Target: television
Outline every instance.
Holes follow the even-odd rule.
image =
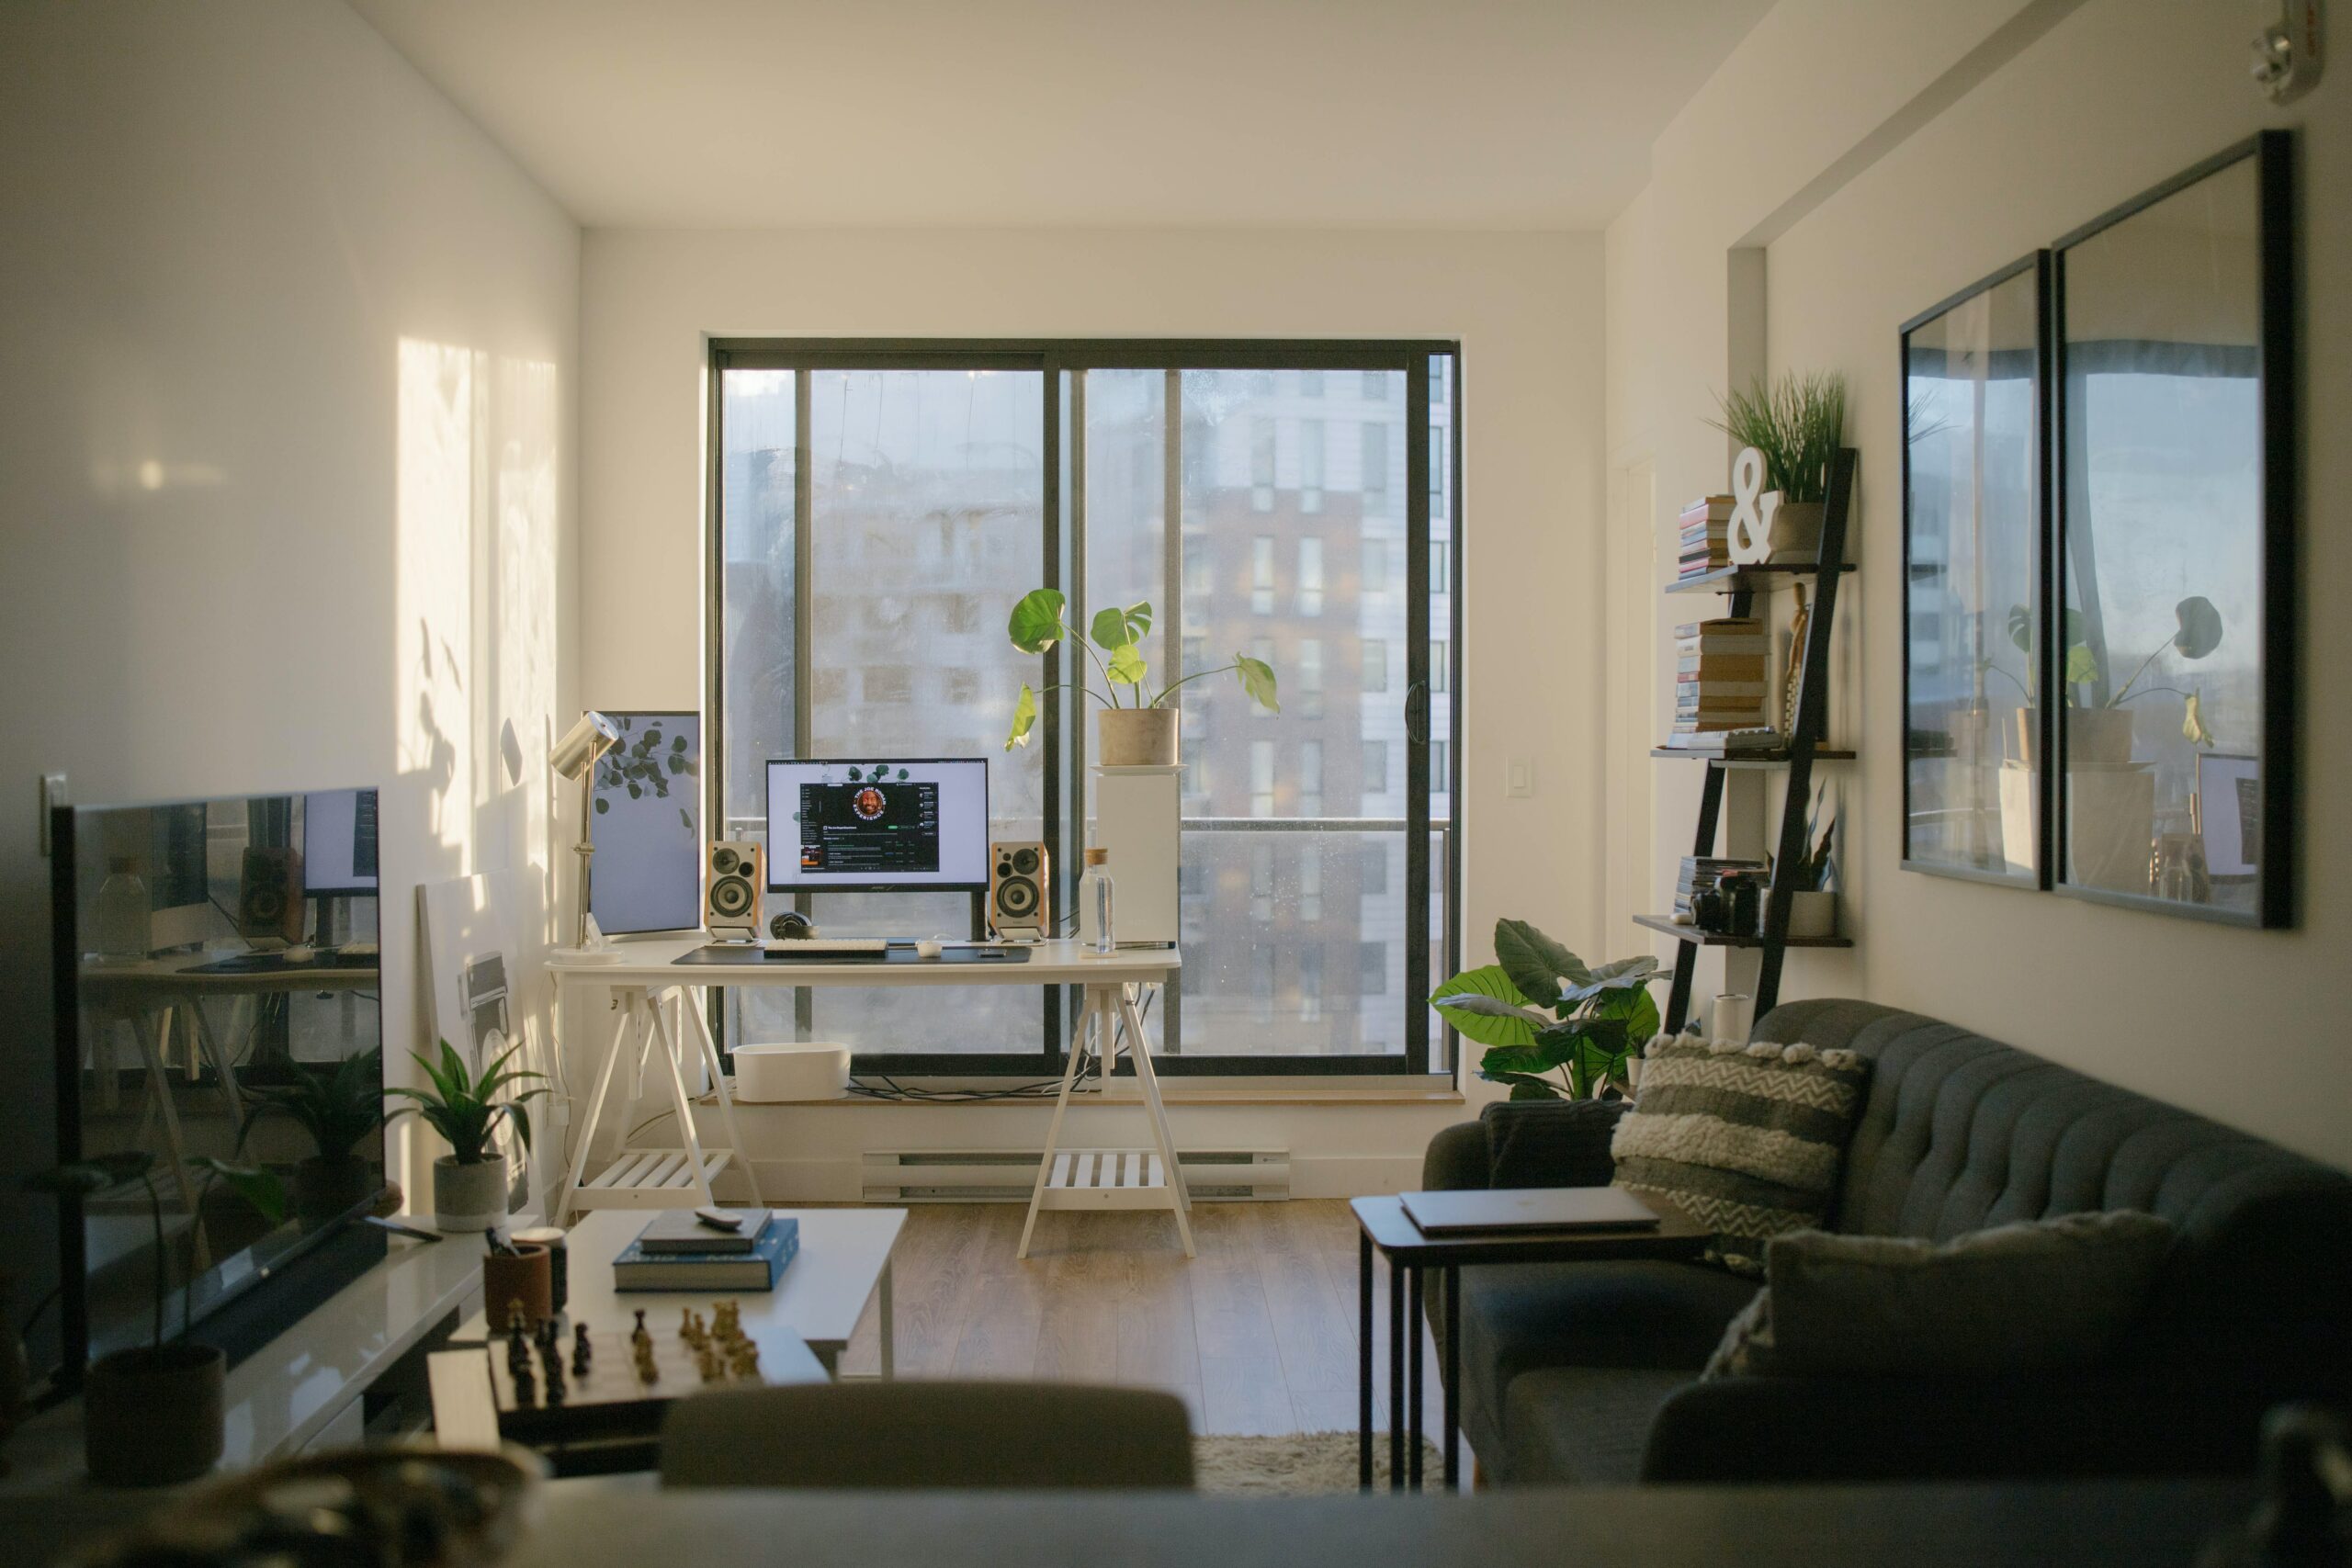
[[[51,871],[58,1156],[62,1163],[144,1150],[149,1168],[89,1196],[66,1199],[59,1227],[63,1376],[70,1384],[85,1363],[152,1337],[161,1298],[164,1334],[215,1345],[239,1359],[385,1255],[383,1233],[359,1224],[385,1191],[379,927],[371,791],[364,788],[112,807],[58,807],[52,818]],[[271,1169],[287,1194],[283,1213],[274,1220],[199,1164],[207,1157]],[[343,916],[321,930],[305,879],[306,850],[321,854]],[[343,1130],[295,1117],[276,1109],[295,1096],[323,1098],[346,1112]]]

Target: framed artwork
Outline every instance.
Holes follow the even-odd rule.
[[[2034,252],[1906,321],[1900,333],[1905,424],[1904,504],[1904,868],[2030,887],[2047,886],[2049,716],[2040,696],[2051,688],[2041,626],[2047,623],[2047,429],[2049,252]]]
[[[622,739],[597,762],[593,794],[594,860],[591,888],[592,910],[600,930],[609,936],[699,929],[702,923],[701,729],[698,712],[612,712]]]
[[[2267,131],[2158,186],[2062,240],[2053,251],[2052,296],[2056,468],[2053,562],[2064,633],[2047,653],[2064,699],[2053,706],[2053,881],[2067,895],[2235,923],[2278,927],[2291,920],[2295,386],[2290,139]]]

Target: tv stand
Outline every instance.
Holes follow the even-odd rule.
[[[386,1247],[385,1257],[232,1365],[226,1375],[224,1472],[361,1440],[364,1395],[443,1321],[480,1310],[481,1247],[459,1237],[455,1245],[429,1245],[353,1225],[354,1244]],[[76,1396],[43,1413],[20,1428],[5,1446],[10,1472],[0,1479],[0,1499],[57,1497],[62,1528],[89,1504],[92,1517],[170,1497],[172,1488],[124,1492],[97,1486],[88,1479],[84,1464],[81,1402]],[[48,1561],[48,1554],[35,1550],[25,1561]]]

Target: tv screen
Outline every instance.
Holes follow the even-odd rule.
[[[53,821],[52,887],[58,985],[59,1149],[63,1162],[144,1155],[147,1167],[70,1204],[61,1234],[67,1369],[151,1337],[161,1296],[164,1332],[207,1341],[206,1323],[367,1213],[384,1188],[381,1035],[372,789],[59,810]],[[208,1157],[271,1170],[285,1191],[284,1213],[274,1220],[200,1163]],[[335,904],[307,896],[306,848],[323,852]]]

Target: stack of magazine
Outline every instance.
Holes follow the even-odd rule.
[[[615,1291],[698,1291],[752,1292],[772,1290],[798,1250],[798,1221],[760,1209],[729,1212],[741,1214],[741,1226],[734,1231],[712,1228],[689,1211],[666,1211],[656,1216],[614,1260]]]

